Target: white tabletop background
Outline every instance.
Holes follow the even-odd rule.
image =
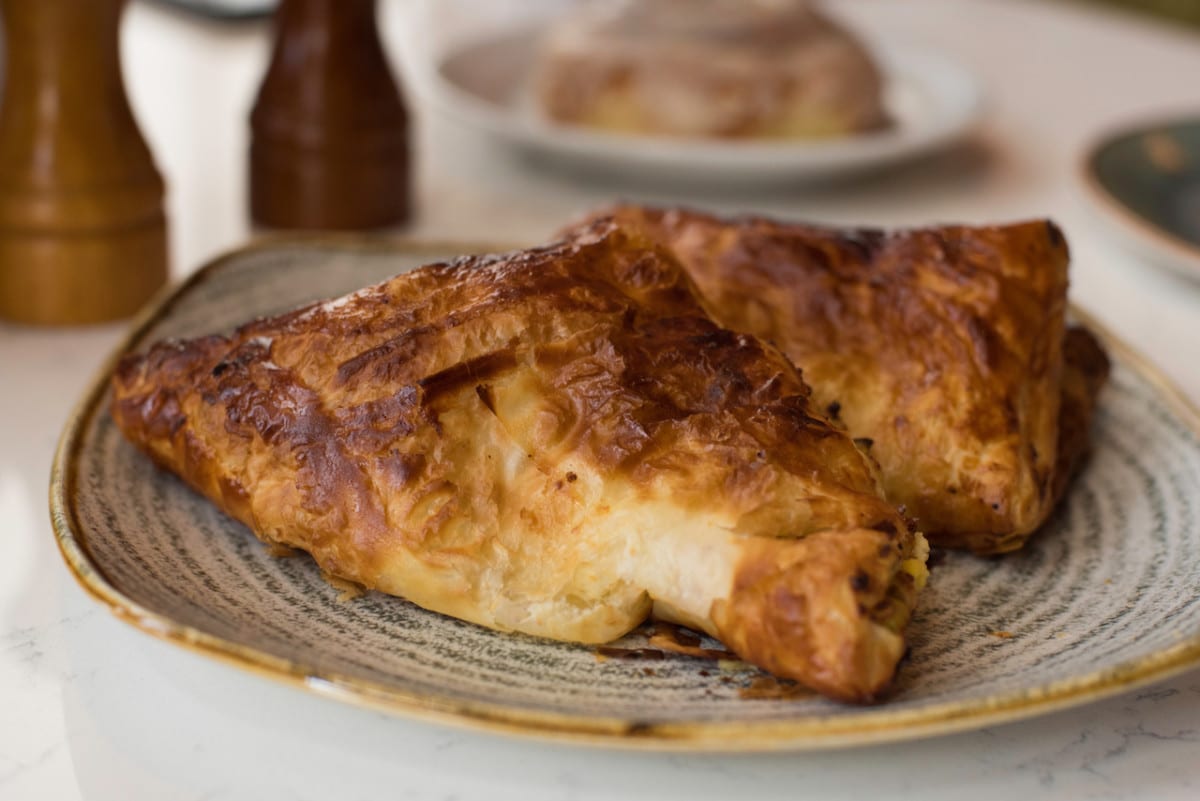
[[[57,555],[46,509],[48,471],[57,436],[81,390],[123,330],[119,324],[81,329],[29,329],[0,323],[0,799],[176,799],[180,801],[262,799],[774,799],[1194,799],[1200,798],[1200,670],[1101,703],[951,737],[834,752],[750,756],[674,755],[601,751],[463,731],[369,712],[316,698],[153,639],[120,622],[79,590]],[[1158,363],[1194,401],[1200,401],[1200,287],[1165,274],[1120,247],[1082,201],[1077,175],[1081,149],[1103,129],[1145,116],[1200,109],[1200,35],[1081,5],[1030,0],[841,0],[838,11],[867,28],[927,43],[972,69],[988,86],[987,117],[970,141],[936,158],[844,184],[728,194],[652,192],[538,170],[471,132],[438,118],[412,99],[417,137],[417,213],[406,234],[464,240],[539,241],[575,213],[619,197],[768,212],[816,221],[891,225],[1051,216],[1065,228],[1073,250],[1072,297]],[[270,47],[266,22],[217,25],[135,1],[124,18],[124,61],[131,101],[168,183],[172,268],[176,279],[252,235],[245,214],[246,117]],[[404,1],[384,0],[381,18],[388,46],[402,72],[412,33]]]

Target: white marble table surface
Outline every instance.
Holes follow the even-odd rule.
[[[1200,670],[1105,701],[1021,722],[926,741],[825,753],[725,757],[606,752],[462,731],[340,706],[161,643],[121,623],[79,590],[58,557],[47,518],[46,487],[51,455],[62,424],[86,381],[120,334],[121,325],[40,331],[0,324],[0,799],[208,799],[401,799],[804,798],[1039,799],[1200,799]],[[1200,108],[1200,36],[1072,4],[1017,0],[843,0],[838,8],[864,25],[928,42],[976,71],[990,88],[987,119],[968,144],[919,165],[842,185],[726,195],[630,189],[532,169],[474,134],[424,112],[419,103],[419,212],[409,231],[417,235],[492,240],[539,240],[570,215],[618,196],[772,212],[821,221],[896,224],[1051,215],[1064,226],[1074,250],[1072,297],[1157,361],[1194,401],[1200,401],[1200,288],[1154,270],[1116,245],[1081,202],[1075,174],[1081,147],[1103,127],[1144,115]],[[133,104],[169,183],[173,267],[176,278],[248,237],[244,188],[245,118],[268,51],[265,23],[222,27],[135,1],[125,19],[125,63]],[[403,2],[387,2],[382,14],[390,47],[401,63],[410,31]]]

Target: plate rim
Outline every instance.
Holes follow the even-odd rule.
[[[739,140],[618,134],[565,125],[509,111],[502,105],[481,98],[447,78],[441,70],[450,54],[444,52],[422,65],[413,87],[443,115],[513,146],[594,164],[615,162],[670,171],[697,167],[712,177],[741,176],[757,180],[782,173],[788,177],[817,177],[851,173],[917,158],[940,149],[966,136],[979,124],[987,107],[987,94],[978,74],[944,53],[899,38],[863,37],[886,71],[899,65],[938,69],[964,93],[962,105],[937,126],[907,137],[894,129],[814,140]],[[803,160],[786,162],[787,158],[801,155]],[[495,38],[480,37],[475,45]]]
[[[1130,208],[1108,188],[1100,178],[1096,169],[1096,162],[1103,151],[1116,144],[1134,137],[1165,130],[1184,123],[1200,125],[1200,114],[1177,113],[1159,116],[1110,128],[1090,140],[1085,146],[1077,163],[1077,172],[1093,209],[1120,228],[1127,242],[1132,242],[1143,255],[1152,254],[1149,260],[1177,275],[1194,280],[1200,279],[1200,246],[1190,242]]]
[[[83,436],[96,415],[103,413],[109,378],[119,358],[171,311],[177,302],[228,264],[251,254],[294,247],[312,247],[344,252],[391,252],[410,255],[485,252],[507,249],[488,244],[352,234],[276,234],[258,238],[209,261],[178,284],[164,289],[142,310],[94,376],[66,422],[53,459],[49,490],[50,519],[60,554],[77,583],[120,620],[153,637],[257,675],[323,697],[408,718],[477,731],[518,735],[548,741],[631,750],[722,752],[811,751],[920,739],[1020,720],[1110,697],[1184,672],[1200,664],[1200,633],[1140,657],[1088,673],[1025,689],[909,710],[888,709],[886,703],[848,719],[834,714],[767,721],[650,722],[631,718],[585,716],[517,708],[509,705],[415,693],[273,655],[252,646],[205,632],[138,604],[119,589],[91,553],[73,502]],[[1087,312],[1071,303],[1070,315],[1090,328],[1119,361],[1152,385],[1172,412],[1200,438],[1200,410],[1161,371]]]

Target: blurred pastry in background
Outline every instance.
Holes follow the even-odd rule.
[[[861,41],[804,0],[595,0],[585,3],[550,29],[544,40],[535,79],[540,108],[554,121],[614,132],[692,137],[796,139],[833,137],[887,127],[888,117],[883,104],[883,76]]]

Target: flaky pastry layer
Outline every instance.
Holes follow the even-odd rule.
[[[924,577],[925,542],[883,497],[873,461],[811,405],[808,389],[784,354],[754,336],[721,329],[706,316],[679,262],[643,236],[602,220],[557,246],[431,265],[339,299],[247,324],[231,334],[162,343],[123,359],[113,379],[112,415],[127,437],[265,540],[308,550],[325,572],[488,627],[595,644],[623,635],[652,613],[708,631],[749,661],[840,699],[868,702],[883,694],[904,651],[903,632]]]
[[[879,463],[887,498],[907,509],[934,544],[993,554],[1018,549],[1047,518],[1088,448],[1088,430],[1096,397],[1108,374],[1107,358],[1086,330],[1065,328],[1069,257],[1065,239],[1053,222],[1037,221],[1001,226],[956,226],[888,232],[871,229],[833,229],[752,217],[726,219],[688,210],[622,206],[597,215],[668,247],[692,275],[714,320],[731,329],[753,333],[778,345],[801,369],[818,408],[852,434]]]

